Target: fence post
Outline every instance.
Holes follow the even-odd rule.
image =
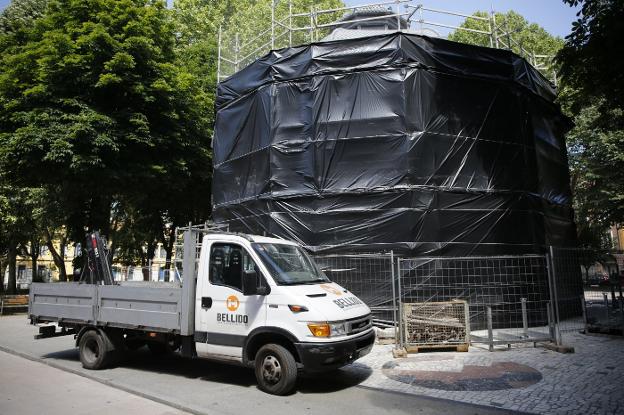
[[[608,295],[607,293],[603,293],[603,300],[605,308],[606,316],[605,316],[607,321],[606,322],[608,325],[609,315],[610,317],[608,302]]]
[[[393,306],[393,322],[395,334],[395,347],[397,348],[399,347],[398,332],[397,308],[396,299],[395,276],[394,264],[394,260],[393,249],[390,253],[391,273],[392,294],[393,302],[392,300]]]
[[[551,296],[551,300],[550,302],[551,306],[552,318],[554,322],[554,332],[555,342],[557,345],[561,345],[561,337],[559,324],[560,322],[558,307],[558,296],[556,282],[556,272],[554,264],[554,250],[552,244],[549,248],[549,255],[547,255],[547,271]]]
[[[528,326],[527,307],[527,299],[525,298],[521,298],[522,317],[524,337],[528,337]]]
[[[464,315],[466,327],[466,343],[469,344],[471,343],[471,335],[470,318],[469,305],[468,301],[465,302]]]
[[[556,342],[556,340],[553,328],[552,313],[551,303],[549,300],[547,303],[547,320],[549,336],[550,336],[551,340]]]
[[[402,317],[401,283],[401,258],[397,258],[397,286],[398,291],[397,293],[398,307],[398,311],[399,341],[399,347],[404,347],[403,334],[404,331]]]
[[[624,304],[623,300],[624,300],[622,296],[620,296],[619,301],[619,306],[620,314],[622,322],[622,334],[624,337]]]
[[[487,320],[488,338],[489,348],[489,352],[493,351],[493,340],[492,315],[492,311],[490,306],[486,306]]]
[[[586,303],[584,295],[582,295],[580,296],[582,308],[582,315],[584,326],[584,333],[586,334],[588,333],[588,329],[587,324],[588,326],[587,320],[587,316]]]

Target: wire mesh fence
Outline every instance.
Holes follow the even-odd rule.
[[[610,254],[594,250],[584,249],[550,247],[551,290],[555,306],[554,310],[557,323],[557,342],[564,342],[566,333],[578,331],[588,331],[614,333],[620,334],[624,333],[624,300],[622,296],[622,276],[615,258]]]
[[[481,342],[491,344],[509,344],[519,342],[536,342],[549,338],[549,290],[547,272],[547,262],[545,256],[535,255],[524,256],[454,257],[404,258],[397,259],[397,303],[400,308],[403,304],[420,303],[435,303],[462,300],[468,303],[469,324],[472,343]]]
[[[391,254],[372,254],[370,255],[314,255],[314,260],[324,273],[333,281],[350,290],[367,304],[371,309],[375,325],[382,327],[393,327],[396,317],[393,307],[393,259]]]

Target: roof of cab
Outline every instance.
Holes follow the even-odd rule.
[[[289,245],[299,245],[295,242],[282,239],[248,234],[238,233],[216,232],[218,233],[209,233],[204,236],[204,239],[214,240],[216,239],[228,241],[240,241],[241,238],[250,242],[263,243],[288,244]]]

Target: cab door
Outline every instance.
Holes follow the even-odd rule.
[[[249,252],[240,244],[213,242],[210,247],[208,270],[208,281],[203,281],[199,313],[199,330],[196,330],[196,347],[198,355],[221,355],[227,357],[242,358],[242,347],[247,336],[254,328],[265,325],[266,319],[266,311],[265,296],[258,295],[244,296],[242,283],[244,270],[256,270],[260,272]]]

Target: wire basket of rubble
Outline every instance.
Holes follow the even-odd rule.
[[[421,349],[430,348],[452,348],[458,351],[467,351],[470,333],[468,303],[464,301],[457,300],[446,302],[406,303],[401,303],[402,313],[402,333],[401,337],[403,345],[408,352],[417,352]]]

